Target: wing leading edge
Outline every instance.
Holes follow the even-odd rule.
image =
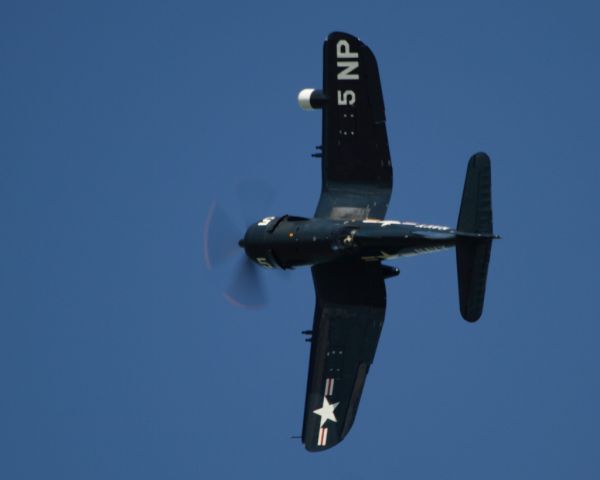
[[[340,442],[346,435],[353,424],[370,364],[373,360],[385,316],[386,294],[383,274],[379,262],[364,262],[359,260],[322,264],[311,267],[316,294],[316,306],[313,327],[302,440],[307,450],[316,451],[328,449]]]
[[[345,33],[333,32],[324,43],[323,91],[328,100],[323,107],[322,141],[323,145],[322,176],[322,190],[315,217],[345,219],[384,218],[391,195],[392,183],[392,172],[385,121],[384,104],[376,59],[370,49],[357,38]]]

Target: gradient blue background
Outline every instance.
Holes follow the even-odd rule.
[[[219,2],[178,1],[28,2],[2,2],[0,8],[0,477],[4,479],[132,479],[250,478],[329,479],[407,478],[414,479],[600,479],[600,321],[598,295],[600,96],[600,11],[594,2]],[[459,316],[454,251],[396,261],[402,275],[389,281],[386,323],[354,428],[342,445],[323,454],[309,454],[290,436],[300,434],[309,348],[299,333],[313,324],[314,292],[308,268],[284,277],[264,274],[272,302],[263,310],[239,310],[220,296],[234,265],[209,273],[202,262],[202,229],[211,201],[216,198],[238,219],[234,185],[245,179],[264,179],[277,189],[278,201],[267,214],[312,215],[320,192],[320,163],[308,155],[320,141],[321,115],[299,111],[294,96],[303,87],[321,87],[323,39],[333,29],[351,32],[370,45],[379,60],[395,179],[389,218],[455,225],[467,160],[474,151],[486,150],[492,158],[495,230],[505,237],[493,246],[484,316],[478,324],[466,324]]]

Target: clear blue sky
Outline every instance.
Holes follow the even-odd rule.
[[[78,2],[3,2],[0,11],[0,477],[4,479],[203,479],[207,478],[330,479],[408,478],[413,479],[600,479],[600,311],[598,303],[600,84],[600,9],[592,2],[367,2],[339,2]],[[312,215],[320,189],[320,166],[310,155],[320,140],[320,114],[300,111],[294,96],[303,87],[321,87],[323,39],[331,30],[349,31],[370,45],[378,58],[385,98],[395,183],[389,218],[455,225],[467,160],[474,151],[486,150],[492,158],[495,230],[505,237],[493,247],[484,317],[473,326],[459,318],[454,251],[397,261],[402,275],[389,281],[386,323],[353,430],[341,445],[323,454],[308,454],[291,435],[300,434],[309,349],[299,332],[313,323],[314,293],[308,268],[285,277],[265,275],[272,302],[263,310],[238,310],[220,296],[231,269],[207,272],[202,259],[202,224],[215,197],[235,216],[241,210],[232,193],[241,179],[262,179],[272,184],[279,195],[272,211],[255,213]]]

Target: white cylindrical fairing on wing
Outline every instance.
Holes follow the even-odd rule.
[[[327,98],[322,90],[318,90],[310,88],[301,90],[298,96],[298,100],[300,107],[306,110],[320,109],[323,108],[327,100]]]
[[[298,102],[300,107],[305,110],[312,110],[315,108],[311,104],[310,100],[313,93],[316,90],[312,88],[307,88],[300,91],[298,95]]]

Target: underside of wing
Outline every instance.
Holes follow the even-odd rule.
[[[336,32],[330,34],[324,45],[324,93],[327,100],[323,107],[323,129],[322,192],[315,216],[324,218],[347,219],[384,218],[391,195],[392,183],[392,172],[385,121],[384,105],[377,64],[374,56],[370,49],[357,38],[345,33]]]
[[[380,262],[347,261],[317,265],[311,268],[316,292],[316,305],[313,329],[302,439],[308,451],[318,451],[330,448],[340,442],[346,435],[353,424],[369,368],[373,360],[385,315],[386,297],[384,281]]]

